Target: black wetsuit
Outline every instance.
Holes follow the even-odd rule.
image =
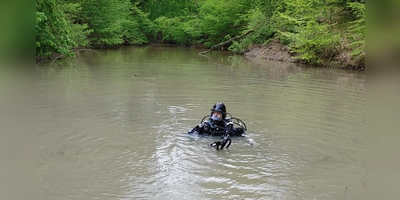
[[[224,137],[229,136],[245,136],[245,131],[243,128],[239,127],[235,128],[232,123],[230,119],[226,119],[219,121],[215,121],[210,118],[208,121],[204,121],[204,122],[198,125],[188,132],[188,134],[197,134],[201,135],[220,136]]]

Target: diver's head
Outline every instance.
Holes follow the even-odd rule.
[[[214,120],[215,121],[221,121],[225,119],[226,115],[226,108],[224,104],[222,103],[216,103],[211,110],[210,118]]]

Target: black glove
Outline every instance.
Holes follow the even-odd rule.
[[[212,128],[216,128],[217,126],[216,122],[211,118],[209,118],[209,119],[206,123],[208,127]]]
[[[192,129],[192,130],[188,132],[188,134],[192,134],[196,132],[199,133],[200,132],[202,128],[201,124],[196,126]]]
[[[224,148],[228,148],[231,144],[231,139],[229,139],[229,135],[228,137],[223,137],[225,138],[220,141],[216,142],[215,142],[209,145],[212,147],[216,147],[217,150],[222,150]]]

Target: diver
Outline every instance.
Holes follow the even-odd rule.
[[[210,146],[218,148],[216,150],[223,149],[224,147],[229,148],[231,141],[230,136],[236,136],[245,137],[247,129],[245,123],[241,120],[232,116],[232,115],[226,112],[226,106],[222,103],[216,103],[210,111],[211,111],[210,115],[206,115],[201,121],[199,125],[195,126],[192,130],[188,132],[189,135],[193,135],[198,134],[198,135],[217,136],[221,136],[221,140],[219,142],[215,142]],[[227,119],[227,114],[229,116]],[[204,119],[209,118],[206,120]]]

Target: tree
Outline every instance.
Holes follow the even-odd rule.
[[[352,49],[352,56],[356,57],[361,60],[364,60],[365,52],[365,5],[364,3],[352,2],[348,2],[347,5],[351,10],[352,13],[356,19],[355,21],[350,22],[350,25],[351,24],[349,28],[350,36],[349,36],[352,42],[350,46]]]
[[[70,36],[71,26],[62,10],[55,0],[37,0],[36,3],[36,56],[50,57],[54,53],[65,55],[73,56],[74,55],[71,51],[72,48],[76,47],[76,45]]]
[[[95,46],[107,45],[108,46],[118,45],[123,43],[122,34],[123,30],[122,29],[121,22],[123,18],[127,12],[123,7],[123,3],[126,3],[126,1],[121,2],[116,0],[84,0],[82,3],[82,16],[84,21],[93,31],[90,35],[90,43]]]
[[[242,18],[240,16],[246,13],[252,6],[252,2],[247,0],[207,0],[200,4],[199,12],[199,16],[201,20],[201,29],[204,35],[207,39],[204,41],[205,46],[212,46],[215,44],[240,34],[243,29],[245,28],[246,24],[245,20]]]
[[[147,39],[145,35],[146,30],[142,28],[142,25],[149,23],[147,16],[128,0],[85,0],[81,3],[83,8],[81,13],[83,22],[88,24],[89,28],[93,30],[89,38],[92,45],[96,47],[103,46],[112,46],[124,44],[139,44],[146,43]]]
[[[282,2],[277,8],[274,14],[273,19],[279,34],[278,37],[281,41],[289,46],[290,50],[298,54],[297,58],[306,61],[311,64],[321,64],[323,59],[331,59],[339,52],[340,42],[340,35],[334,27],[334,21],[330,20],[331,14],[324,0],[288,0]]]
[[[69,33],[71,38],[74,42],[78,48],[81,47],[85,47],[89,45],[88,35],[93,31],[89,28],[87,24],[82,22],[79,16],[80,11],[81,12],[82,8],[81,4],[77,2],[74,3],[67,0],[64,0],[60,2],[60,7],[64,13],[65,19],[69,22],[71,31]]]

